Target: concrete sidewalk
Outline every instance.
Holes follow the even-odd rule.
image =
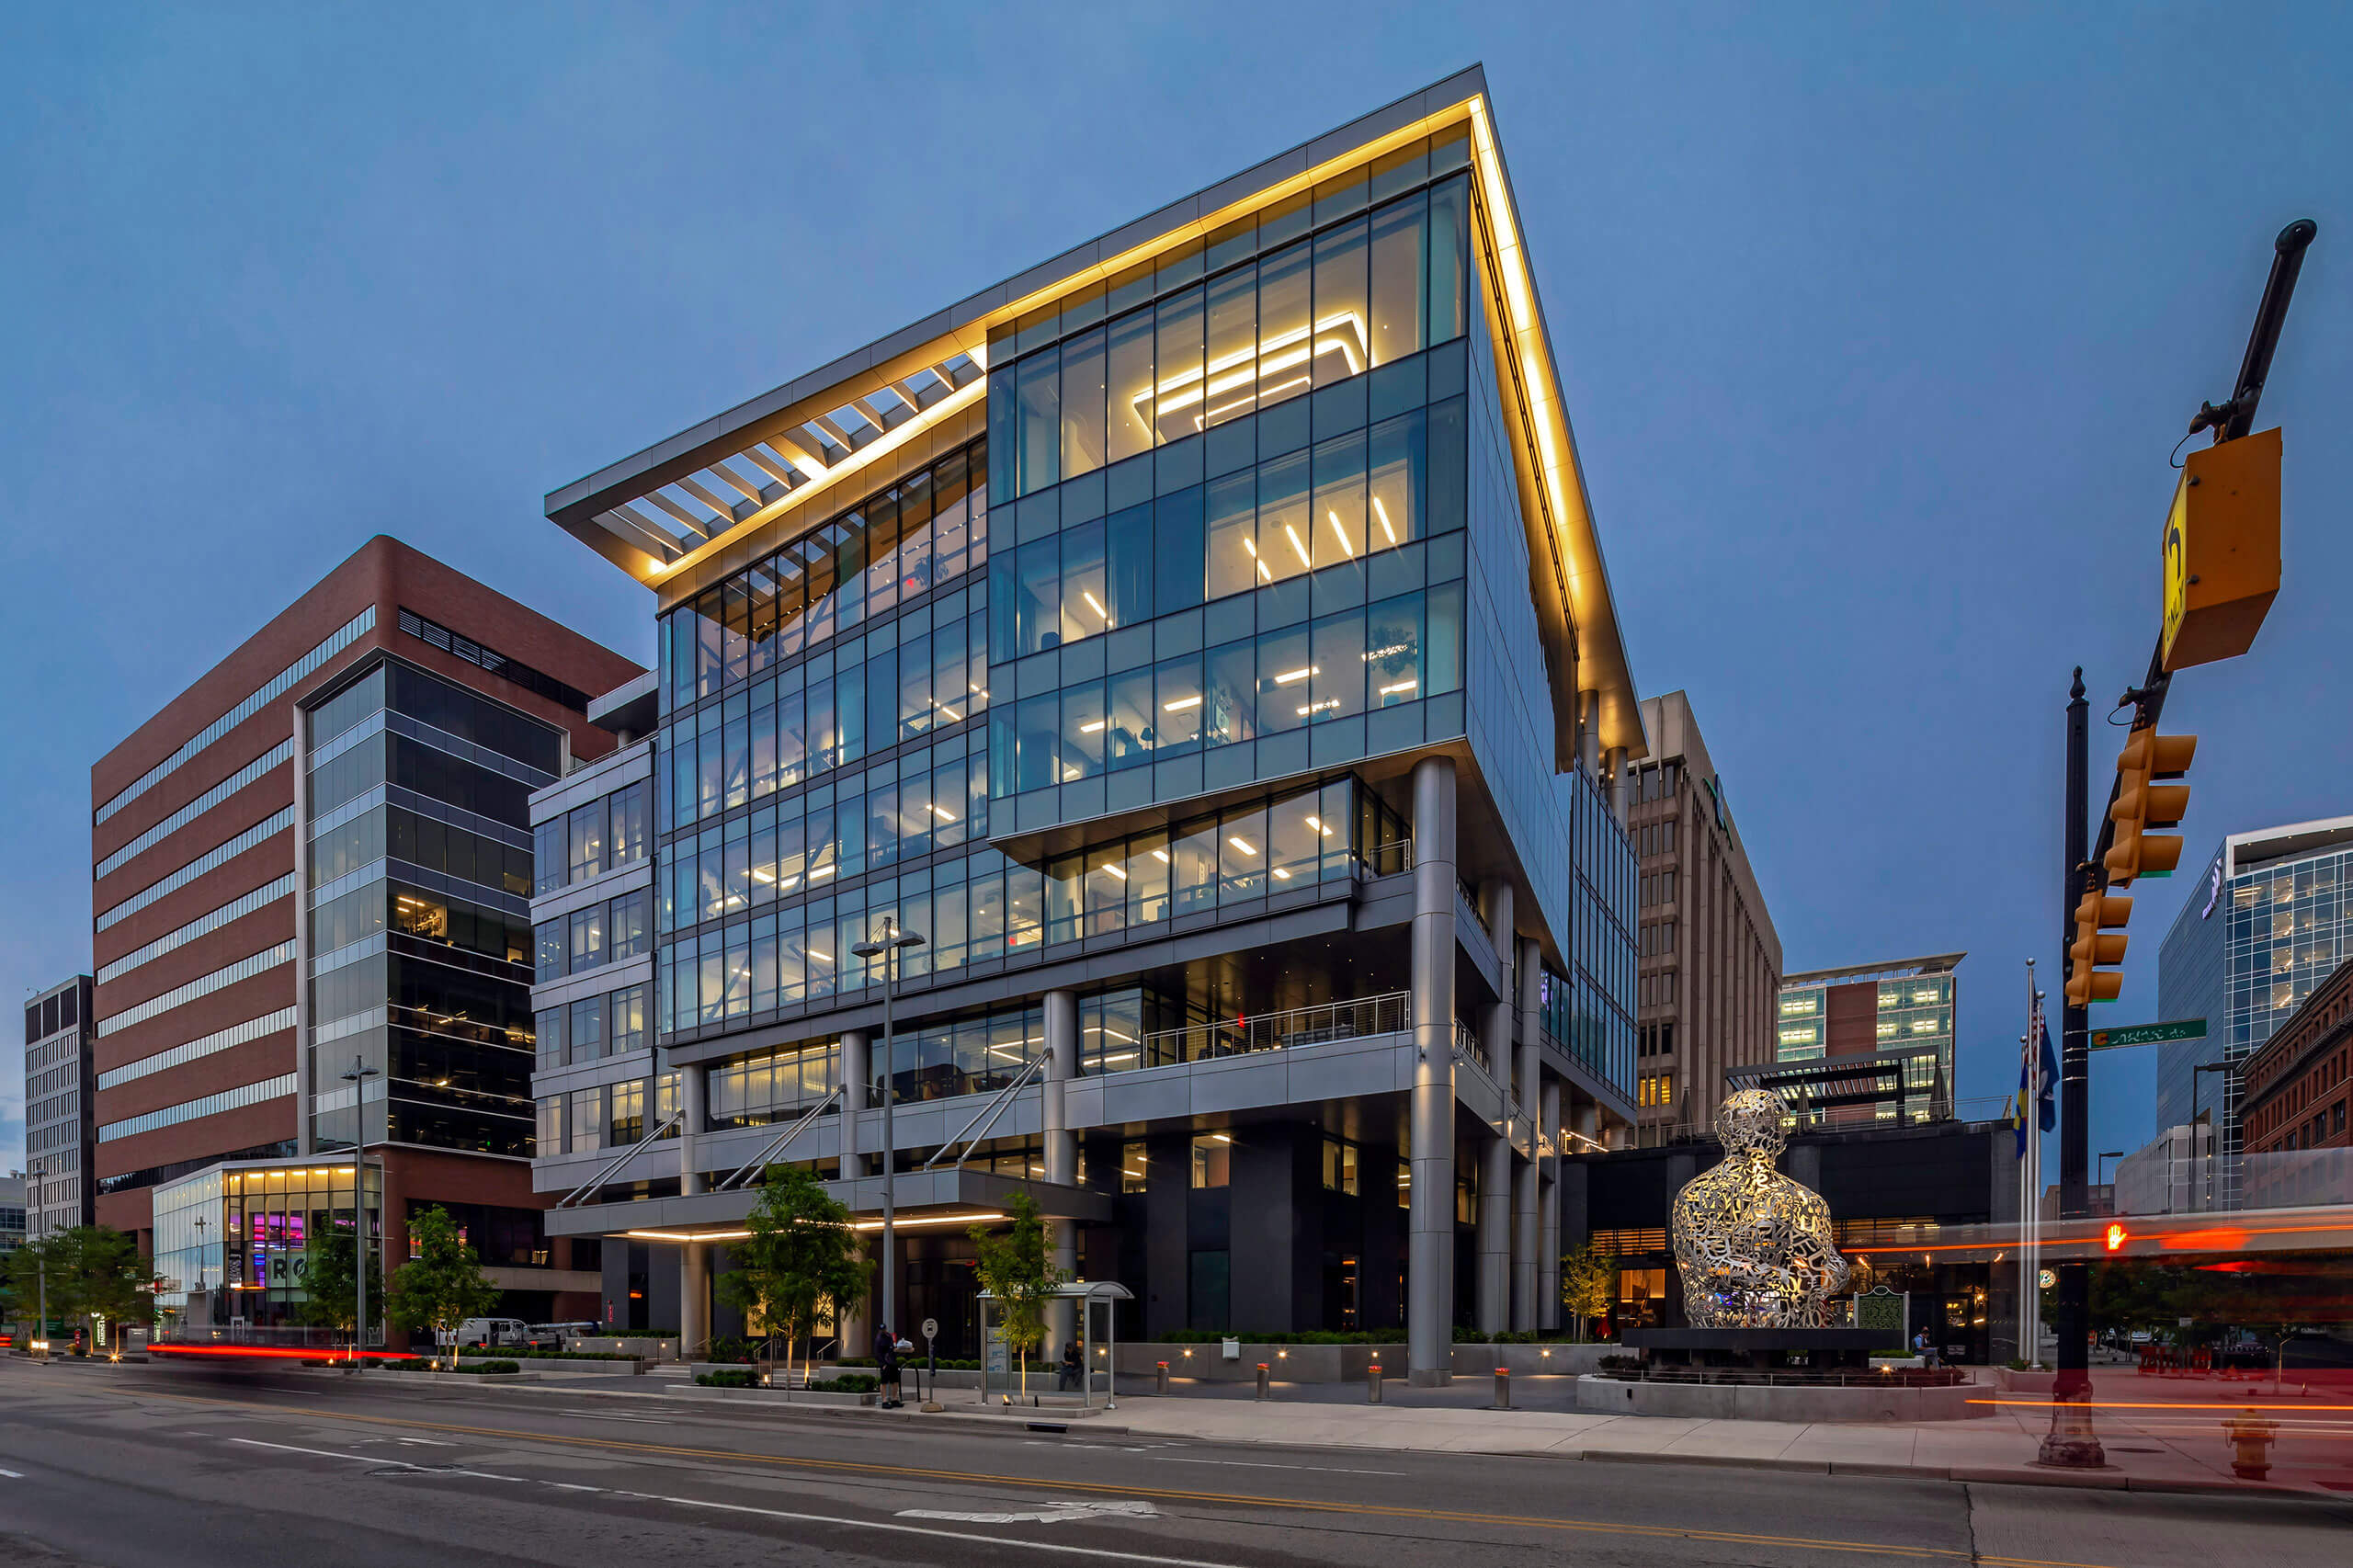
[[[2262,1492],[2340,1496],[2353,1493],[2353,1405],[2322,1396],[2248,1399],[2244,1389],[2152,1386],[2123,1374],[2096,1380],[2094,1417],[2110,1468],[2090,1472],[2042,1469],[2032,1463],[2051,1419],[2048,1401],[1979,1387],[1984,1415],[1973,1420],[1908,1425],[1807,1424],[1598,1415],[1568,1410],[1574,1391],[1542,1389],[1551,1379],[1516,1380],[1513,1411],[1492,1409],[1483,1388],[1390,1392],[1396,1403],[1367,1404],[1361,1386],[1287,1385],[1268,1403],[1218,1394],[1124,1395],[1106,1421],[1122,1423],[1131,1435],[1323,1447],[1506,1453],[1609,1461],[1708,1463],[1828,1472],[2132,1490]],[[2268,1481],[2245,1481],[2234,1475],[2222,1422],[2249,1407],[2279,1425]]]

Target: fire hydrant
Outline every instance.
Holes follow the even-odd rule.
[[[2249,1408],[2234,1418],[2222,1423],[2223,1432],[2234,1447],[2233,1471],[2240,1479],[2266,1480],[2269,1470],[2268,1449],[2277,1440],[2278,1424]]]

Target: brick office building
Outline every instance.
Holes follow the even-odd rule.
[[[449,1205],[504,1287],[551,1310],[579,1275],[542,1237],[530,1181],[529,902],[532,852],[524,797],[612,740],[585,721],[585,696],[637,675],[634,665],[395,540],[376,537],[99,760],[92,769],[96,1211],[99,1222],[133,1232],[176,1290],[162,1303],[221,1321],[274,1322],[298,1292],[304,1240],[350,1210],[353,1092],[340,1074],[364,1059],[370,1225],[394,1262],[405,1255],[407,1214],[423,1202]]]
[[[1637,1131],[1645,1144],[1707,1131],[1724,1094],[1726,1071],[1775,1059],[1775,1007],[1782,963],[1782,947],[1726,799],[1726,789],[1699,733],[1686,693],[1677,690],[1641,703],[1653,756],[1634,767],[1626,783],[1628,831],[1641,864],[1638,1002]]]
[[[2348,1106],[2353,1106],[2353,960],[2340,964],[2247,1060],[2241,1073],[2245,1151],[2250,1156],[2353,1145],[2353,1133],[2348,1133]]]

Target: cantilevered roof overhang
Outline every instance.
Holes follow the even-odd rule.
[[[1575,645],[1577,660],[1552,659],[1555,710],[1574,715],[1580,687],[1598,693],[1600,744],[1647,755],[1637,695],[1481,67],[1474,66],[980,292],[786,384],[548,494],[545,515],[642,583],[657,589],[744,531],[777,523],[805,508],[812,525],[856,497],[838,483],[983,396],[989,333],[993,328],[1440,129],[1470,123],[1475,179],[1491,231],[1498,350],[1507,357],[1535,448],[1522,456],[1537,610],[1553,649]]]

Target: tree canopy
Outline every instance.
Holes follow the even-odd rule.
[[[445,1210],[436,1205],[411,1216],[408,1228],[415,1256],[400,1267],[391,1281],[387,1302],[391,1322],[406,1330],[452,1333],[468,1318],[488,1314],[495,1305],[501,1292],[484,1278],[476,1254]]]
[[[997,1333],[1021,1364],[1024,1393],[1029,1360],[1046,1337],[1045,1308],[1054,1290],[1069,1278],[1051,1262],[1049,1229],[1028,1193],[1016,1193],[1009,1204],[1010,1221],[1002,1233],[993,1233],[983,1225],[974,1225],[969,1232],[978,1249],[977,1274],[983,1288],[995,1298],[997,1307]]]
[[[848,1208],[828,1195],[813,1171],[798,1165],[770,1165],[764,1174],[759,1199],[745,1220],[750,1237],[729,1245],[729,1268],[717,1281],[720,1298],[758,1318],[790,1346],[810,1333],[820,1317],[829,1313],[837,1323],[865,1297],[868,1283]]]

